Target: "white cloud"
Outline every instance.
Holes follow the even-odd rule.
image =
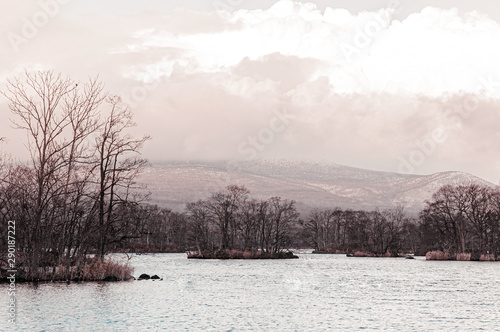
[[[210,17],[207,32],[203,32],[204,19],[200,21],[197,29],[181,34],[174,34],[172,24],[167,25],[169,30],[158,29],[142,35],[141,44],[128,46],[136,49],[147,48],[175,47],[185,50],[192,62],[199,64],[197,70],[210,73],[229,70],[246,59],[257,60],[272,54],[277,54],[315,60],[326,65],[311,73],[313,77],[328,75],[338,93],[366,93],[372,91],[387,91],[397,93],[424,94],[435,96],[449,92],[475,92],[480,78],[488,73],[500,78],[499,66],[492,66],[500,55],[500,45],[491,41],[500,39],[500,28],[496,22],[477,12],[460,13],[456,10],[444,10],[430,7],[411,15],[403,21],[391,21],[391,9],[382,9],[376,12],[362,12],[355,16],[343,9],[327,8],[323,13],[311,4],[297,3],[290,0],[282,0],[267,10],[240,10],[225,16],[202,15]],[[210,30],[212,25],[231,26],[231,29]],[[201,13],[192,17],[199,20]],[[213,22],[217,19],[221,20],[220,25]]]

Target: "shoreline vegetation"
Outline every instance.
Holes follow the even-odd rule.
[[[253,252],[249,251],[233,250],[220,250],[212,252],[187,252],[187,259],[298,259],[299,257],[295,255],[292,251],[282,251],[275,253],[271,253],[259,251]]]
[[[107,282],[114,281],[125,281],[133,279],[133,273],[134,269],[127,263],[124,264],[113,261],[106,261],[102,262],[96,258],[84,264],[69,266],[63,265],[39,267],[37,273],[37,278],[33,279],[29,277],[29,272],[22,268],[16,269],[15,282],[92,282],[103,281]],[[0,283],[10,283],[9,274],[10,270],[0,267]]]
[[[314,254],[344,254],[348,257],[361,257],[384,258],[406,258],[414,256],[412,255],[414,254],[406,253],[402,253],[394,254],[387,252],[384,254],[378,254],[370,252],[357,251],[353,252],[348,252],[336,250],[315,250],[311,253]]]
[[[457,261],[500,261],[494,257],[496,256],[492,254],[483,254],[477,255],[479,254],[465,253],[458,253],[454,254],[449,252],[444,251],[433,251],[427,252],[425,256],[427,260],[434,260]]]

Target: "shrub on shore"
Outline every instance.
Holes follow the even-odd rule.
[[[426,253],[426,260],[449,260],[450,258],[449,254],[447,252],[443,252],[443,251],[438,250],[436,251],[430,251]]]
[[[482,254],[479,259],[481,261],[496,261],[495,256],[494,254]]]
[[[459,261],[470,261],[471,259],[471,254],[469,253],[457,253],[456,256],[456,260]]]
[[[23,268],[17,268],[16,280],[21,282],[26,281],[111,281],[124,281],[132,278],[133,268],[127,264],[122,264],[112,261],[103,262],[93,261],[82,266],[72,266],[60,265],[53,267],[45,267],[39,268],[37,280],[30,280],[25,277],[27,275]],[[8,274],[1,267],[0,272],[0,282],[8,282],[7,278]]]
[[[251,251],[244,251],[233,249],[227,249],[225,250],[219,250],[211,252],[188,252],[188,258],[191,259],[286,259],[299,258],[295,255],[290,251],[282,251],[275,253],[266,252],[258,251],[253,252]]]
[[[355,253],[354,251],[353,257],[374,257],[374,255],[373,254],[360,251],[356,251]]]
[[[313,250],[312,253],[315,254],[346,254],[349,253],[345,250],[341,250],[333,248],[327,248],[325,249]]]
[[[479,255],[478,253],[474,254],[470,253],[462,253],[452,254],[448,252],[438,251],[430,251],[426,253],[426,260],[445,260],[468,261],[496,261],[495,254],[483,254]]]
[[[100,281],[104,280],[111,281],[123,281],[128,280],[132,278],[133,268],[126,264],[121,264],[111,261],[102,263],[100,262],[90,265],[85,265],[81,277],[82,280],[89,281]]]

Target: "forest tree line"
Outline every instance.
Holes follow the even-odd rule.
[[[217,253],[223,255],[229,251],[237,251],[247,253],[249,257],[262,253],[273,256],[293,248],[312,248],[319,252],[332,253],[361,253],[368,256],[394,256],[410,254],[423,255],[432,251],[443,251],[449,260],[464,256],[473,260],[484,258],[495,260],[500,256],[500,192],[492,188],[473,184],[458,186],[444,186],[433,195],[419,215],[409,215],[401,205],[390,209],[368,211],[336,208],[328,209],[314,209],[303,217],[298,212],[294,201],[275,197],[267,199],[254,199],[245,187],[233,185],[212,194],[205,199],[187,204],[184,212],[174,212],[166,208],[144,202],[129,204],[123,202],[114,210],[115,220],[109,238],[107,250],[113,252],[192,252],[209,257]],[[89,243],[86,253],[98,253],[96,232]],[[61,244],[57,240],[57,234],[53,234],[54,243]],[[29,237],[20,242],[29,245]],[[25,218],[27,228],[32,225]]]
[[[224,190],[212,194],[208,198],[187,204],[184,212],[174,212],[166,208],[144,202],[120,203],[114,211],[115,221],[112,225],[107,248],[107,252],[192,252],[209,257],[217,253],[223,255],[229,251],[246,252],[250,258],[257,253],[265,253],[271,256],[292,248],[314,248],[317,252],[334,253],[362,253],[368,256],[394,256],[410,254],[423,255],[431,251],[443,251],[449,260],[465,254],[470,259],[475,260],[485,256],[490,260],[497,260],[500,254],[500,192],[491,188],[473,184],[464,186],[444,186],[436,192],[417,217],[408,215],[402,206],[384,210],[368,211],[336,208],[330,209],[314,209],[303,218],[297,211],[294,201],[275,197],[264,199],[253,199],[246,188],[239,186],[229,186]],[[19,245],[28,247],[30,222],[25,218],[17,224],[20,228]],[[85,253],[99,253],[96,227],[88,235],[88,241]],[[46,246],[51,245],[50,238],[60,247],[59,227],[47,233]],[[14,206],[22,213],[22,206]],[[98,227],[96,214],[94,225]],[[43,264],[54,262],[53,258]]]
[[[266,200],[252,198],[246,188],[233,185],[202,200],[187,204],[184,213],[175,213],[165,208],[149,207],[155,211],[154,222],[145,221],[142,227],[148,236],[133,239],[121,249],[133,247],[147,251],[156,250],[195,251],[201,254],[228,249],[254,253],[258,251],[274,254],[289,248],[314,248],[317,252],[338,253],[353,253],[358,252],[371,256],[394,256],[410,254],[422,255],[436,251],[444,253],[447,259],[498,260],[500,255],[500,190],[476,184],[454,186],[448,185],[441,187],[425,204],[425,208],[417,215],[410,215],[400,206],[384,210],[368,211],[336,208],[328,209],[314,209],[305,216],[299,214],[293,201],[274,196]]]

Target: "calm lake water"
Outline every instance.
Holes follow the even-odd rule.
[[[133,257],[130,262],[135,268],[134,276],[142,273],[159,274],[163,281],[134,281],[113,283],[29,284],[20,284],[17,289],[18,315],[16,328],[7,323],[7,285],[2,285],[0,299],[4,305],[0,330],[39,331],[288,331],[339,331],[362,330],[407,331],[500,331],[500,263],[488,262],[445,262],[427,261],[422,257],[412,260],[388,258],[348,258],[343,255],[324,255],[300,254],[300,259],[275,261],[267,260],[238,261],[188,260],[185,254],[153,254]]]

